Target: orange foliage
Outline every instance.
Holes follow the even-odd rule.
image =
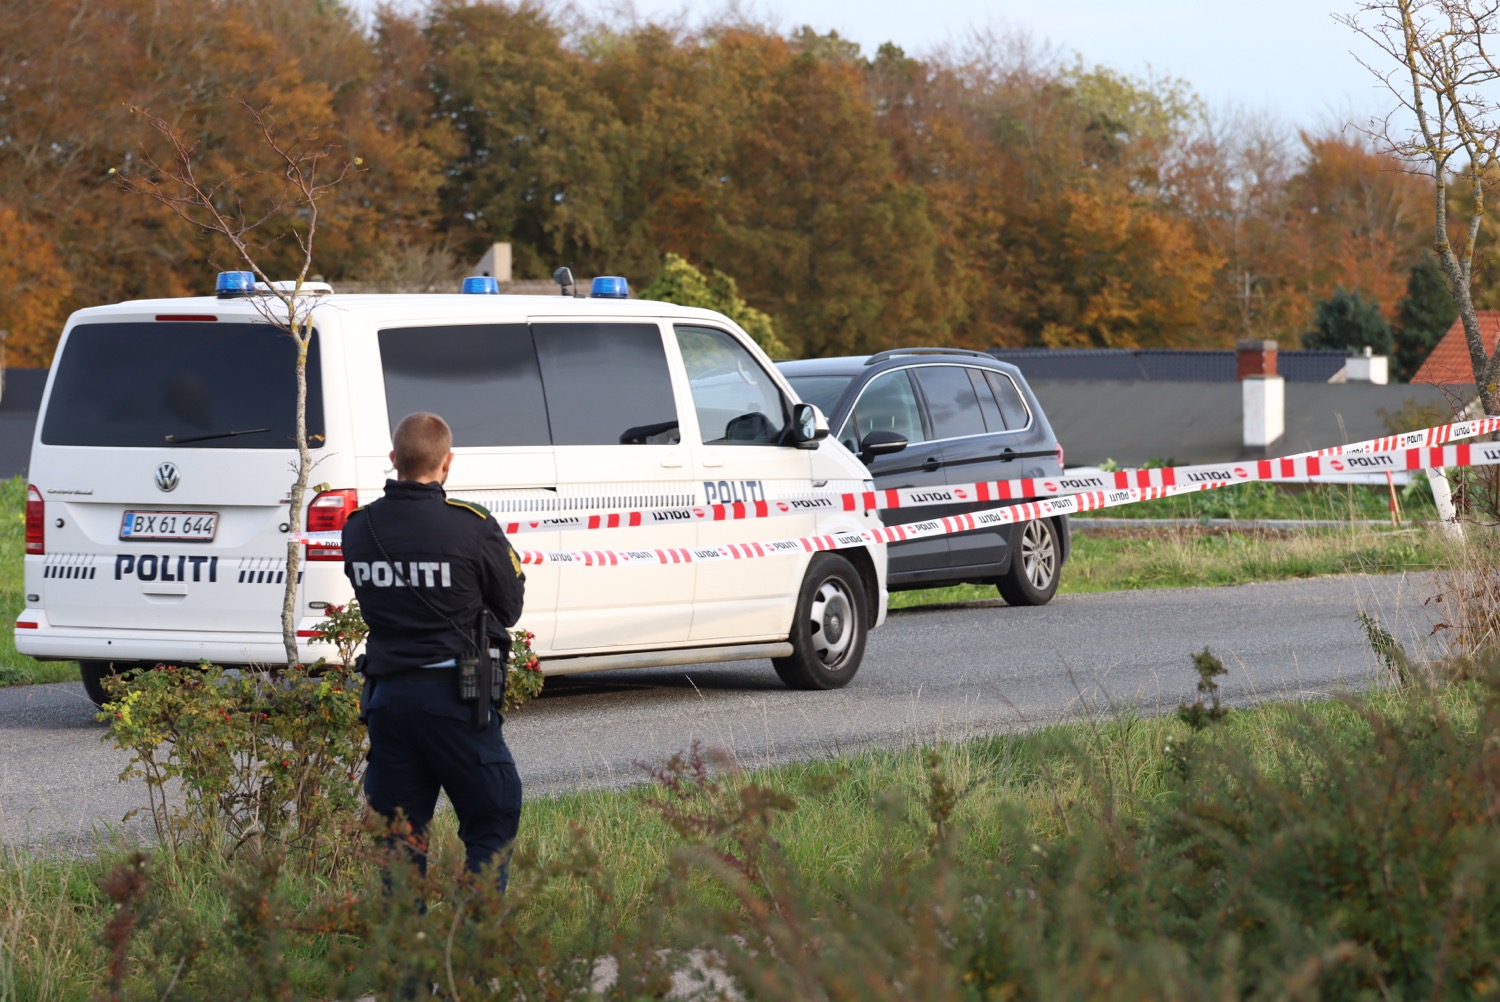
[[[1019,44],[992,41],[945,58],[911,59],[892,45],[866,57],[842,38],[802,32],[792,37],[737,19],[693,34],[645,23],[620,31],[574,24],[540,5],[446,0],[418,9],[382,8],[364,30],[346,5],[287,0],[68,0],[55,4],[0,0],[8,25],[0,46],[7,82],[0,113],[0,231],[15,278],[0,305],[29,358],[44,360],[64,314],[94,302],[206,290],[226,254],[148,200],[123,196],[108,172],[136,170],[142,145],[156,142],[130,107],[149,108],[197,139],[200,170],[216,176],[247,172],[236,188],[250,210],[276,199],[262,141],[235,96],[364,159],[366,169],[323,204],[317,269],[335,283],[393,247],[449,246],[472,260],[493,240],[510,240],[519,274],[543,277],[560,264],[650,281],[668,250],[724,272],[808,355],[906,345],[1225,346],[1246,335],[1297,343],[1318,301],[1339,287],[1359,290],[1392,316],[1430,218],[1430,185],[1346,136],[1303,136],[1297,150],[1272,125],[1208,119],[1181,85],[1049,62]],[[258,253],[273,269],[297,259],[287,234]]]
[[[40,227],[23,221],[12,207],[0,204],[0,328],[9,331],[5,354],[8,364],[23,366],[45,366],[50,364],[52,351],[66,316],[66,305],[72,288],[69,277],[54,246]]]

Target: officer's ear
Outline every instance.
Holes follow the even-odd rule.
[[[446,456],[440,469],[440,483],[445,483],[448,478],[451,465],[454,458],[454,453],[450,450]]]

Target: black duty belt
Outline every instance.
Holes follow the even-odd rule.
[[[456,686],[459,680],[458,669],[454,667],[442,668],[414,668],[388,674],[372,676],[377,683],[397,680],[406,681],[414,680],[423,681],[444,682]]]

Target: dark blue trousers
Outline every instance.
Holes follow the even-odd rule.
[[[391,822],[400,812],[411,826],[410,853],[424,873],[426,865],[426,831],[434,813],[440,788],[447,795],[459,819],[459,835],[466,848],[466,869],[476,873],[513,842],[518,830],[522,799],[521,785],[513,758],[503,738],[498,714],[494,715],[487,730],[476,730],[472,723],[473,706],[460,700],[450,673],[429,680],[416,673],[377,682],[367,717],[370,751],[364,789],[371,807]],[[508,867],[500,872],[501,889],[505,887]]]

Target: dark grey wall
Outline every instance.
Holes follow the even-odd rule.
[[[7,368],[4,374],[4,392],[0,399],[0,479],[26,475],[35,425],[48,372],[46,369],[25,369]]]
[[[1094,466],[1108,459],[1133,468],[1153,459],[1168,460],[1180,465],[1229,461],[1244,457],[1240,383],[1033,379],[1029,380],[1065,452],[1068,466]],[[1450,401],[1439,387],[1420,385],[1291,383],[1286,383],[1286,434],[1272,449],[1273,455],[1285,455],[1384,436],[1392,432],[1385,419],[1409,401],[1451,410]]]

